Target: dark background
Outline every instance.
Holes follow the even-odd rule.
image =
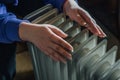
[[[99,21],[100,21],[102,25],[103,25],[112,33],[120,40],[120,33],[119,35],[120,29],[120,14],[119,16],[120,12],[120,0],[79,0],[79,5],[83,7],[85,9],[94,17]]]

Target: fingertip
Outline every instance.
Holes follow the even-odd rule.
[[[63,37],[67,37],[69,35],[67,34],[60,29],[59,32],[59,34],[63,35]]]
[[[68,47],[67,45],[66,48],[71,54],[74,50],[73,47],[71,47],[73,46],[68,43]]]
[[[71,52],[74,52],[74,50],[72,46],[71,45],[71,50],[70,48]]]
[[[95,34],[94,32],[95,35],[100,37],[103,38],[107,37],[106,34],[101,34],[103,33],[100,34],[96,32]]]
[[[100,36],[104,38],[108,36],[106,34],[102,34],[104,35],[102,35]]]
[[[89,25],[84,21],[79,21],[79,23],[82,27],[83,26],[87,27]]]
[[[102,36],[102,33],[97,29],[92,32],[95,33],[95,35],[100,36]]]
[[[103,31],[103,37],[107,37],[107,36]]]
[[[84,26],[88,24],[86,22],[82,22],[83,27]]]
[[[53,32],[57,35],[63,38],[66,38],[68,35],[61,30],[57,28],[56,28],[52,30],[54,31]]]
[[[106,33],[105,35],[104,33],[104,37],[107,37]]]
[[[72,52],[74,52],[73,48],[71,51]]]
[[[64,33],[67,38],[68,34]]]
[[[100,33],[100,35],[99,33],[100,37],[104,38],[107,37],[107,36],[100,27],[100,26],[96,24]]]
[[[62,36],[60,37],[65,38],[68,36],[66,33],[65,33],[64,32]]]
[[[69,54],[68,59],[71,60],[72,60],[72,56],[73,55]]]

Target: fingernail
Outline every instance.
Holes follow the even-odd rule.
[[[75,51],[72,49],[71,52],[72,53]]]
[[[106,33],[105,35],[104,33],[104,37],[107,37]]]
[[[84,26],[88,24],[85,22],[82,23]]]
[[[64,38],[68,37],[69,36],[65,33],[63,37]]]
[[[108,36],[107,35],[103,35],[104,38]]]
[[[64,33],[67,35],[69,34]]]
[[[66,57],[70,60],[72,60],[72,56],[69,52],[69,55]]]
[[[104,38],[107,37],[106,34],[102,34],[104,35],[101,35],[99,36]]]
[[[69,35],[65,33],[65,36],[67,36]]]

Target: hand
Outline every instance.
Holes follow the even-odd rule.
[[[35,45],[42,51],[47,55],[49,56],[56,61],[63,61],[61,62],[66,63],[66,58],[71,60],[72,59],[71,54],[67,51],[72,51],[73,49],[73,47],[67,42],[62,38],[66,38],[67,36],[66,34],[54,26],[53,25],[43,24],[34,24],[22,22],[20,25],[19,30],[19,34],[21,39],[25,41],[29,41],[33,43]]]
[[[90,30],[91,32],[100,37],[106,37],[106,35],[98,25],[96,24],[95,20],[91,17],[89,13],[82,8],[73,0],[66,0],[66,2],[65,2],[63,7],[64,9],[64,11],[66,14],[67,15],[73,20],[77,22],[82,26],[84,26]]]

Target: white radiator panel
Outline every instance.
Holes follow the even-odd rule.
[[[72,61],[67,60],[67,64],[62,64],[64,63],[54,61],[49,57],[47,56],[36,47],[36,46],[29,42],[28,43],[29,50],[32,58],[35,75],[35,80],[120,80],[120,60],[116,61],[117,46],[113,46],[110,50],[106,51],[107,47],[107,40],[105,39],[98,43],[98,37],[94,35],[89,36],[89,31],[86,29],[81,29],[81,26],[76,23],[72,21],[63,14],[65,13],[58,13],[58,10],[52,7],[53,6],[49,4],[27,15],[24,19],[28,19],[29,20],[33,23],[38,23],[36,24],[45,23],[51,24],[56,26],[66,33],[68,34],[68,38],[64,39],[67,41],[73,46],[74,50],[75,51],[71,53],[73,58]]]

